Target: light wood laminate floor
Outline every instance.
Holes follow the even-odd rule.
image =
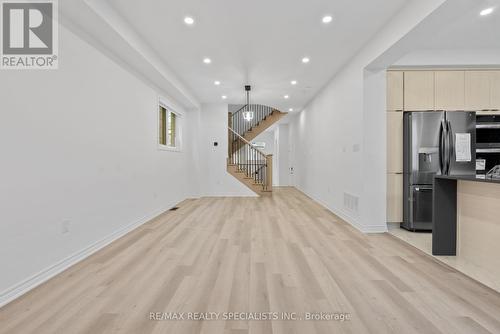
[[[460,245],[460,239],[458,239],[457,252],[457,256],[433,256],[437,260],[465,274],[470,277],[495,290],[500,293],[500,268],[496,266],[494,261],[487,261],[492,256],[499,256],[494,251],[485,259],[479,256],[473,257],[468,257],[461,254]],[[390,224],[388,231],[390,234],[417,248],[432,257],[432,233],[412,232],[406,230],[399,227],[399,224]]]
[[[500,295],[387,234],[363,235],[294,188],[280,188],[266,198],[206,198],[182,202],[178,211],[168,212],[141,227],[1,309],[0,314],[0,333],[62,333],[66,334],[91,333],[265,333],[500,333]],[[303,316],[305,312],[350,313],[349,321],[256,321],[197,321],[179,320],[157,321],[149,320],[150,312],[227,312],[295,312]]]

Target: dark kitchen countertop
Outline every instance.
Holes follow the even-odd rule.
[[[462,181],[480,182],[487,183],[496,183],[500,184],[500,179],[498,179],[490,178],[478,175],[436,175],[435,178],[440,179],[444,179]]]

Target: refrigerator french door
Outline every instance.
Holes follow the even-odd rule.
[[[444,157],[447,158],[447,168],[444,174],[449,175],[470,175],[475,174],[476,168],[476,116],[475,112],[445,112],[445,121],[447,125],[446,131],[443,135],[448,136],[449,140],[445,148]],[[464,151],[464,140],[467,141],[467,152]]]
[[[430,231],[432,227],[432,201],[433,181],[435,174],[458,175],[467,175],[475,173],[475,113],[471,112],[404,112],[404,159],[403,220],[402,227],[411,231]]]

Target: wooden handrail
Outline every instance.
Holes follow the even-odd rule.
[[[272,160],[272,155],[268,155],[256,148],[246,139],[228,126],[228,136],[229,140],[228,153],[228,163],[231,163],[237,166],[238,170],[243,171],[247,177],[252,178],[256,184],[260,184],[263,191],[270,191],[272,184]]]
[[[230,113],[232,116],[238,114],[240,112],[248,106],[261,106],[267,108],[268,108],[272,111],[274,111],[281,112],[281,111],[273,107],[265,105],[259,104],[248,104],[250,105],[245,104],[237,110],[233,112],[230,112]]]
[[[230,127],[228,127],[228,130],[238,137],[240,139],[246,144],[251,146],[252,148],[253,149],[260,153],[261,155],[266,156],[266,154],[253,146],[252,144],[243,137],[237,133]]]

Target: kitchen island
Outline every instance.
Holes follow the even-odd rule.
[[[463,176],[459,176],[437,175],[434,181],[433,210],[433,232],[432,255],[456,255],[457,249],[457,231],[458,221],[464,219],[468,220],[485,219],[490,220],[500,228],[500,179],[494,179],[471,175]],[[478,217],[471,217],[471,214],[476,211]],[[496,213],[492,211],[497,207]],[[487,222],[482,221],[483,224]]]
[[[432,255],[439,256],[456,256],[458,260],[466,262],[469,268],[475,268],[480,276],[486,275],[500,278],[500,180],[475,176],[435,176],[434,182],[433,209]],[[468,274],[475,276],[472,272]]]
[[[460,222],[464,221],[468,223],[476,222],[478,224],[473,229],[480,230],[487,225],[487,232],[500,232],[500,179],[494,179],[471,175],[465,176],[457,176],[437,175],[434,181],[433,212],[433,232],[432,251],[433,255],[457,255],[457,242],[459,231],[458,227]],[[489,236],[485,235],[485,239]]]

